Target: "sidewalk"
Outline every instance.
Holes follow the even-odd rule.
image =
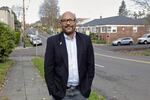
[[[17,62],[12,66],[12,67],[9,72],[7,76],[6,85],[2,90],[0,93],[0,100],[51,100],[51,97],[49,96],[47,88],[44,80],[40,77],[36,68],[34,68],[31,62],[31,57],[13,57],[11,58]]]

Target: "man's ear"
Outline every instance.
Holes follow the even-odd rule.
[[[59,21],[57,30],[59,33],[63,30],[62,29],[61,27],[62,27],[60,22]]]

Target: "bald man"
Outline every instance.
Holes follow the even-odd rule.
[[[88,98],[91,91],[91,87],[94,76],[94,69],[95,71],[94,64],[94,55],[93,48],[90,37],[84,34],[75,31],[76,29],[76,15],[71,12],[67,11],[62,15],[60,19],[60,23],[62,30],[62,32],[54,36],[48,38],[47,41],[47,45],[45,53],[44,69],[45,73],[45,78],[49,92],[49,93],[54,99],[55,100],[85,100]]]

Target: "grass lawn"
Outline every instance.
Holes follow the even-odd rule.
[[[32,61],[33,65],[36,66],[39,71],[40,75],[44,78],[44,59],[41,57],[35,57],[37,58],[33,58]],[[104,97],[97,94],[96,91],[92,91],[88,100],[106,100]]]
[[[42,77],[44,78],[44,59],[41,57],[36,57],[32,59],[32,62],[34,66],[38,69],[41,76]]]
[[[12,65],[13,64],[15,63],[11,60],[8,60],[4,63],[0,63],[0,87],[2,87],[5,81],[6,75],[9,69]]]
[[[134,51],[127,53],[130,55],[143,56],[150,56],[150,50],[140,50],[142,51],[138,50],[140,51]]]
[[[33,46],[30,42],[29,38],[25,36],[25,42],[24,40],[25,44],[25,47],[33,47]]]

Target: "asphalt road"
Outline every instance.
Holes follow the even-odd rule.
[[[118,53],[113,51],[108,51],[105,49],[101,49],[101,47],[95,47],[95,55],[96,69],[96,73],[93,85],[94,88],[96,89],[108,98],[108,100],[111,98],[116,98],[116,100],[149,100],[150,98],[150,57],[141,57],[129,56],[125,54]]]
[[[113,100],[150,100],[150,57],[134,56],[130,56],[116,51],[123,48],[123,49],[133,47],[131,46],[123,46],[119,47],[105,46],[94,46],[95,57],[95,61],[96,69],[95,76],[93,84],[93,88],[95,89],[101,94],[105,96],[106,96],[107,100],[111,100],[110,98],[114,98]],[[36,56],[36,54],[40,56],[44,56],[46,43],[46,37],[40,36],[42,37],[43,45],[41,46],[29,48],[21,48],[14,50],[14,52],[10,55],[14,57],[19,56]],[[150,43],[149,45],[143,46],[144,45],[136,46],[132,46],[135,48],[141,48],[145,47],[148,49],[150,49]],[[36,52],[37,49],[37,54]]]

